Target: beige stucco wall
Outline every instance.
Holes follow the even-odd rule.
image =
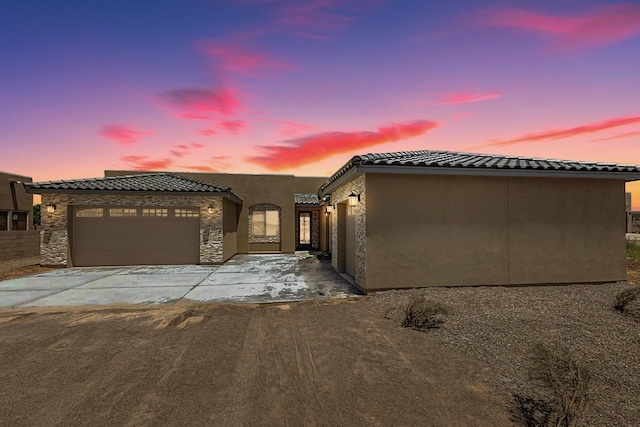
[[[264,251],[279,250],[283,252],[294,252],[296,239],[295,230],[296,219],[294,193],[317,193],[319,187],[326,181],[327,177],[298,177],[291,175],[262,175],[240,174],[210,173],[193,173],[173,172],[177,175],[212,183],[217,185],[230,187],[234,193],[243,200],[242,210],[239,214],[237,234],[237,253],[246,253],[250,252],[249,241],[249,207],[258,204],[272,204],[281,207],[281,225],[280,244],[266,244]],[[131,171],[105,171],[105,176],[113,176],[139,174],[149,172]],[[256,250],[260,250],[260,244],[253,244],[252,247]]]
[[[510,200],[510,284],[532,283],[560,283],[626,280],[625,220],[625,199],[624,182],[620,180],[570,179],[545,179],[522,178],[509,180]]]
[[[223,201],[223,261],[227,260],[237,253],[237,246],[238,210],[240,207],[235,203],[225,198]]]
[[[369,291],[382,289],[441,286],[567,283],[625,280],[624,202],[624,182],[620,180],[556,178],[484,177],[374,174],[366,174],[366,256],[358,258],[359,269],[365,271],[366,280],[356,277],[358,284]]]
[[[42,207],[52,201],[56,206],[55,212],[49,213],[43,208],[42,213],[41,252],[41,264],[46,265],[72,266],[73,249],[71,244],[73,229],[68,226],[72,222],[69,213],[68,205],[80,205],[87,206],[91,205],[144,206],[200,206],[200,263],[205,264],[222,262],[224,258],[223,249],[223,201],[221,197],[203,196],[145,195],[116,195],[44,193],[42,197]],[[208,212],[209,204],[214,207],[213,213]]]
[[[504,284],[508,282],[508,188],[505,178],[446,176],[367,174],[368,205],[367,210],[367,289],[402,288],[445,285],[477,285]]]

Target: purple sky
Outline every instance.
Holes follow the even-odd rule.
[[[59,2],[22,0],[3,4],[0,20],[0,169],[44,180],[103,176],[104,169],[124,169],[329,175],[354,155],[370,152],[436,149],[640,164],[640,3],[564,1],[527,1],[317,0],[157,1],[153,2],[64,0]],[[640,207],[640,186],[634,200]]]

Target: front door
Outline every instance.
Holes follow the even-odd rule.
[[[311,240],[311,212],[298,212],[298,247],[302,249],[307,249],[311,248],[312,241]]]

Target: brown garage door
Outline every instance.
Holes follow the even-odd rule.
[[[138,265],[145,264],[199,264],[199,232],[200,228],[199,207],[115,207],[77,206],[73,208],[72,248],[73,262],[74,266]]]

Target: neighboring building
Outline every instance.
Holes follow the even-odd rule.
[[[117,265],[147,263],[220,263],[237,253],[262,252],[292,252],[296,249],[331,250],[334,269],[352,277],[356,285],[366,292],[392,288],[471,285],[506,285],[613,281],[625,279],[625,182],[640,179],[640,168],[636,166],[432,151],[356,155],[330,178],[258,175],[191,173],[147,173],[124,171],[106,171],[106,178],[25,184],[28,192],[43,194],[43,206],[50,202],[57,206],[55,214],[43,213],[43,263],[66,265]],[[192,227],[188,229],[181,212],[191,212]],[[184,253],[177,251],[172,242],[183,239]],[[81,212],[101,213],[100,220]],[[138,185],[139,180],[151,180],[153,184]],[[100,238],[98,230],[110,230]],[[166,248],[161,258],[158,248]],[[116,255],[125,250],[127,257]]]
[[[0,260],[39,255],[39,233],[33,230],[33,195],[25,192],[22,183],[29,183],[33,180],[29,177],[4,172],[0,172]]]

